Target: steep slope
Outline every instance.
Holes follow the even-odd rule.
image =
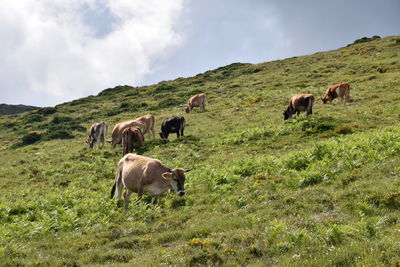
[[[189,78],[180,78],[145,87],[119,86],[105,90],[96,95],[21,115],[1,116],[0,121],[0,160],[0,253],[3,265],[105,265],[117,264],[130,266],[135,263],[146,265],[266,265],[296,266],[352,265],[379,266],[400,264],[400,181],[400,109],[399,105],[400,73],[400,37],[387,37],[355,44],[332,51],[259,64],[236,63]],[[109,197],[117,163],[121,156],[120,149],[87,151],[85,144],[86,130],[92,123],[103,120],[111,126],[120,121],[137,117],[147,113],[155,114],[157,130],[165,117],[183,114],[187,121],[186,136],[164,142],[159,139],[147,140],[138,153],[159,159],[170,167],[195,168],[188,176],[186,186],[187,196],[181,198],[167,193],[156,207],[146,205],[147,198],[124,212]],[[294,93],[314,93],[317,98],[313,116],[306,118],[304,114],[284,123],[282,113]],[[344,81],[350,82],[352,102],[343,107],[337,103],[324,105],[319,100],[328,85]],[[184,114],[182,107],[189,96],[204,91],[208,98],[207,112]]]

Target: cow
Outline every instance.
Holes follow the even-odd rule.
[[[122,131],[126,128],[135,126],[139,128],[142,132],[143,133],[145,128],[144,124],[135,120],[131,120],[123,122],[122,122],[115,125],[112,131],[112,140],[107,142],[111,143],[111,147],[114,148],[116,147],[114,146],[121,144],[122,142]]]
[[[126,128],[122,131],[122,150],[123,155],[130,153],[135,149],[139,148],[143,144],[144,140],[144,137],[139,127],[135,126],[134,127],[130,127]]]
[[[171,118],[166,118],[163,122],[161,126],[161,132],[159,133],[160,137],[164,139],[168,139],[169,134],[172,133],[176,133],[178,138],[179,137],[184,135],[185,122],[185,118],[183,117],[169,117]]]
[[[134,120],[141,123],[145,126],[144,127],[143,135],[147,133],[149,136],[154,138],[155,136],[154,126],[155,124],[155,118],[153,115],[149,114],[149,115],[142,116]]]
[[[100,147],[100,141],[102,144],[103,149],[104,147],[104,141],[107,135],[107,127],[106,123],[102,121],[103,122],[96,123],[91,126],[88,134],[88,138],[86,141],[86,142],[88,145],[88,149],[94,149],[96,145],[99,147]]]
[[[184,186],[186,177],[185,174],[191,170],[185,170],[181,168],[177,168],[171,169],[162,164],[159,160],[130,153],[124,156],[118,163],[117,171],[114,184],[111,190],[111,197],[112,199],[115,195],[119,201],[122,193],[122,188],[125,187],[124,198],[125,206],[126,210],[128,207],[130,195],[134,192],[138,194],[138,199],[139,201],[144,193],[149,193],[152,197],[151,202],[155,204],[158,196],[162,195],[166,191],[170,189],[174,191],[180,196],[184,196],[185,194]]]
[[[312,114],[312,107],[315,101],[315,99],[314,95],[310,94],[298,94],[294,96],[291,99],[287,108],[283,113],[284,117],[284,120],[291,118],[294,113],[298,113],[297,114],[298,117],[300,113],[300,111],[305,111],[307,112],[307,116],[311,114]]]
[[[200,108],[200,112],[204,112],[205,111],[206,99],[206,95],[203,93],[199,94],[197,94],[191,97],[188,101],[188,103],[185,108],[185,112],[188,113],[192,111],[193,107],[198,107]]]
[[[341,99],[341,103],[344,104],[350,100],[350,96],[349,91],[350,91],[350,87],[348,83],[340,83],[329,87],[326,91],[325,95],[322,98],[323,105],[324,104],[328,103],[326,102],[331,102],[336,98],[340,97]]]

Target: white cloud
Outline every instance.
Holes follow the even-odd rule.
[[[183,8],[183,0],[21,0],[3,0],[0,12],[0,51],[2,59],[0,63],[0,71],[7,74],[7,79],[0,80],[1,95],[5,98],[16,93],[41,95],[42,105],[57,104],[53,101],[63,101],[97,93],[99,90],[121,84],[134,84],[150,71],[152,61],[163,53],[168,47],[180,45],[180,37],[173,28]],[[46,97],[54,102],[45,101]],[[29,98],[23,102],[29,103]]]

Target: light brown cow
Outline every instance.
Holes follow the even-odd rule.
[[[333,100],[334,99],[340,97],[341,99],[341,103],[344,104],[350,100],[350,96],[349,91],[350,91],[350,87],[348,83],[339,83],[341,84],[336,84],[328,88],[325,94],[322,98],[323,103],[332,102]]]
[[[291,99],[287,108],[283,113],[284,117],[284,120],[290,119],[294,113],[297,113],[297,117],[298,115],[299,117],[300,111],[307,111],[307,116],[311,114],[312,114],[312,108],[315,101],[315,99],[314,95],[310,94],[298,94],[294,96]]]
[[[133,126],[135,127],[131,127],[125,128],[122,132],[122,149],[123,155],[130,153],[135,149],[141,147],[144,141],[144,137],[139,127]]]
[[[143,135],[147,133],[149,136],[154,138],[155,136],[154,128],[155,122],[155,118],[153,115],[149,114],[149,115],[142,116],[134,120],[143,124],[144,126],[144,128]]]
[[[140,128],[141,131],[144,132],[144,127],[145,127],[142,123],[135,120],[129,120],[131,121],[127,121],[116,124],[113,129],[112,134],[112,140],[107,142],[110,142],[112,148],[115,148],[115,146],[121,144],[122,142],[122,131],[126,128],[135,126]]]
[[[86,141],[86,142],[88,145],[88,149],[92,149],[96,147],[96,144],[99,148],[101,142],[104,149],[104,141],[107,135],[107,125],[102,121],[103,122],[93,124],[90,129],[88,134],[88,138]]]
[[[134,192],[138,194],[138,199],[140,200],[143,194],[148,192],[152,197],[151,203],[155,204],[158,196],[162,194],[169,189],[171,189],[181,196],[185,195],[184,187],[185,179],[186,179],[185,175],[189,170],[178,168],[171,169],[162,164],[159,160],[129,153],[126,155],[119,161],[114,185],[111,190],[111,199],[115,194],[118,200],[120,200],[122,192],[122,188],[125,187],[124,198],[126,208],[128,207],[130,195]]]
[[[193,107],[198,107],[200,108],[200,112],[204,112],[205,111],[206,99],[206,95],[203,93],[192,96],[188,101],[188,103],[185,108],[185,112],[188,113],[191,111],[192,111]]]

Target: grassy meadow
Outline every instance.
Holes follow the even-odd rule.
[[[144,87],[119,86],[104,90],[98,94],[59,105],[21,114],[0,116],[0,266],[163,266],[400,266],[400,36],[368,39],[336,50],[258,64],[235,63],[188,78],[179,78]],[[111,150],[108,143],[105,149],[89,151],[85,143],[88,128],[95,122],[103,120],[109,125],[109,135],[115,123],[148,114],[155,114],[157,133],[164,118],[175,115],[184,115],[187,123],[184,137],[178,138],[173,133],[167,141],[147,138],[144,145],[136,153],[159,159],[169,167],[194,168],[187,176],[185,187],[187,195],[181,198],[172,193],[166,193],[154,208],[150,203],[150,196],[135,204],[136,194],[132,195],[129,209],[125,212],[109,194],[114,181],[116,166],[122,155],[122,149]],[[297,93],[312,93],[317,97],[312,116],[306,117],[304,113],[288,121],[283,121],[283,113],[291,96]],[[343,107],[336,99],[333,104],[323,105],[320,99],[328,86],[340,82],[349,82],[351,102]],[[185,114],[182,109],[189,96],[200,92],[207,93],[206,112]]]

